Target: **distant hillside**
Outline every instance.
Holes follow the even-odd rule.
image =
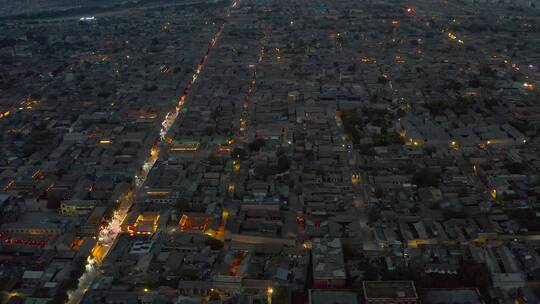
[[[6,19],[7,18],[39,18],[40,16],[47,17],[59,17],[68,14],[85,13],[88,11],[103,9],[114,7],[127,7],[148,2],[147,0],[133,0],[129,1],[125,0],[20,0],[16,1],[10,0],[0,0],[0,18]],[[183,1],[174,1],[178,3]]]

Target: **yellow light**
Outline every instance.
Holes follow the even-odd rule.
[[[170,148],[170,151],[197,151],[198,148],[196,147],[178,147],[174,148]]]
[[[524,88],[529,89],[534,89],[534,84],[525,82],[526,83],[523,83]]]
[[[144,288],[143,291],[147,293],[147,292],[151,291],[147,288]]]
[[[496,189],[492,189],[490,193],[493,199],[496,199],[497,197],[497,191]]]
[[[10,299],[8,298],[17,297],[22,297],[25,295],[21,292],[9,292],[10,293],[7,293],[8,300]]]
[[[169,192],[167,191],[147,191],[147,195],[154,196],[164,196],[169,195]]]
[[[99,143],[102,144],[111,144],[111,141],[109,140],[100,140]]]
[[[489,145],[491,144],[491,141],[489,140],[488,139],[486,143]]]
[[[270,296],[274,291],[273,288],[269,287],[268,289],[267,287],[267,292]]]
[[[355,184],[360,184],[361,182],[361,175],[359,174],[353,174],[351,180],[352,184],[357,185]]]

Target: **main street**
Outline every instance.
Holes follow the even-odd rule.
[[[125,199],[121,200],[120,205],[113,215],[107,226],[99,232],[97,244],[93,248],[92,253],[87,259],[84,272],[79,279],[77,288],[68,293],[68,303],[79,303],[93,282],[101,273],[100,267],[102,262],[106,257],[115,244],[117,239],[121,232],[121,226],[136,198],[138,193],[143,186],[149,173],[158,159],[162,145],[157,144],[152,147],[148,154],[149,155],[142,165],[140,171],[134,178],[134,188],[133,195],[126,195]],[[179,114],[183,107],[186,98],[192,86],[197,80],[203,69],[211,50],[215,47],[224,27],[224,23],[212,37],[208,45],[191,78],[188,82],[179,98],[174,110],[170,111],[164,118],[161,124],[160,137],[161,141],[163,141],[171,128],[177,121],[180,116]],[[238,5],[236,1],[228,9],[227,16],[230,16],[230,10]]]

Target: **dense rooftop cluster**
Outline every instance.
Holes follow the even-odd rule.
[[[540,300],[540,215],[539,68],[540,58],[538,1],[392,1],[235,0],[114,4],[108,13],[102,8],[93,16],[76,16],[77,10],[4,18],[0,27],[0,290],[6,303],[296,303],[526,303]]]

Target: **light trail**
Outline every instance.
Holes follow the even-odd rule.
[[[245,133],[247,128],[248,122],[248,114],[249,104],[251,96],[255,89],[256,83],[256,73],[258,65],[262,63],[264,59],[265,53],[265,48],[267,43],[268,37],[266,32],[261,40],[259,49],[257,63],[249,65],[249,69],[253,69],[253,74],[249,81],[249,85],[244,95],[242,103],[242,111],[240,116],[239,125],[239,130],[236,137],[239,141],[244,141],[245,137]]]
[[[204,55],[197,67],[191,79],[187,84],[178,100],[175,110],[168,113],[167,114],[162,122],[162,127],[160,131],[160,139],[164,140],[170,129],[173,126],[177,119],[179,114],[183,107],[185,100],[186,95],[188,94],[193,85],[197,80],[204,67],[211,49],[214,47],[222,32],[224,25],[222,25],[217,32],[212,38]]]
[[[134,178],[134,195],[125,196],[125,199],[121,200],[119,208],[115,211],[107,226],[98,233],[98,242],[94,247],[90,256],[88,256],[84,272],[79,279],[77,289],[68,292],[68,299],[67,303],[74,304],[79,303],[88,289],[90,288],[92,283],[101,273],[100,267],[102,262],[116,242],[117,238],[121,232],[121,226],[128,213],[129,210],[133,203],[135,194],[142,188],[147,178],[149,173],[158,159],[160,152],[160,146],[157,144],[152,147],[148,157],[142,165],[139,173]],[[212,38],[204,55],[200,61],[191,79],[187,84],[182,94],[179,98],[174,111],[167,112],[161,124],[160,140],[163,141],[171,128],[177,120],[180,112],[182,110],[186,97],[192,86],[198,78],[203,69],[209,54],[217,42],[221,34],[225,24],[223,24]],[[230,16],[230,8],[226,14]],[[232,7],[236,7],[236,1]]]

